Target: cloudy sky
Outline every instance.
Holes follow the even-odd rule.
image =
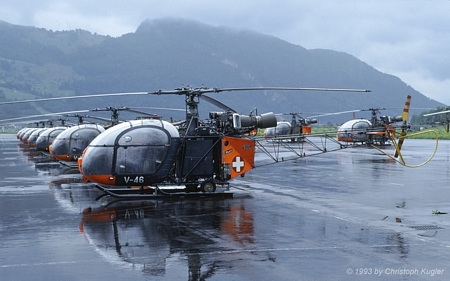
[[[450,105],[450,4],[450,0],[281,0],[274,1],[244,0],[217,1],[213,0],[69,0],[2,0],[0,4],[0,20],[15,24],[40,27],[55,30],[83,29],[100,34],[118,37],[125,33],[134,32],[143,20],[167,17],[175,17],[193,19],[210,25],[252,30],[277,37],[308,49],[321,48],[349,53],[379,70],[396,76],[425,95],[440,102]]]

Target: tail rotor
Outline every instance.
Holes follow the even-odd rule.
[[[408,119],[410,105],[411,97],[412,96],[408,95],[406,100],[404,108],[402,114],[402,119],[403,123],[401,127],[401,132],[394,156],[396,158],[400,155],[401,157],[400,151],[402,147],[407,131],[410,127],[407,123]]]
[[[435,135],[436,142],[434,150],[429,158],[424,162],[420,164],[414,165],[407,165],[401,153],[401,149],[407,134],[407,131],[411,128],[408,124],[408,119],[411,97],[412,96],[408,95],[406,101],[403,112],[401,118],[403,122],[401,126],[401,132],[398,138],[398,144],[396,140],[394,131],[391,132],[388,130],[389,135],[396,150],[394,155],[388,154],[388,153],[373,145],[372,146],[376,149],[384,154],[393,160],[394,160],[404,166],[411,168],[416,168],[424,165],[430,161],[434,156],[437,150],[438,146],[438,136],[436,132],[432,130],[427,130],[414,133],[408,135],[408,137],[411,137],[419,135],[431,133]],[[400,118],[397,119],[400,121]]]

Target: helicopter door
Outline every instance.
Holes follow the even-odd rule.
[[[213,174],[213,156],[212,147],[214,143],[214,139],[187,139],[183,156],[182,171],[182,177],[211,177]]]

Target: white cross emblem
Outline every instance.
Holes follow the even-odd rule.
[[[242,169],[245,165],[244,161],[241,161],[241,160],[240,156],[238,156],[234,158],[232,163],[232,167],[234,168],[237,173],[241,172],[241,167]]]

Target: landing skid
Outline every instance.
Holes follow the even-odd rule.
[[[105,196],[111,196],[116,198],[125,199],[191,199],[195,199],[218,198],[233,198],[233,193],[229,192],[210,192],[212,193],[204,192],[195,192],[189,193],[181,191],[164,191],[158,188],[159,187],[153,188],[109,188],[99,185],[94,186],[106,194],[99,196],[96,201]]]
[[[78,163],[71,162],[59,161],[60,164],[64,166],[71,167],[69,168],[74,168],[78,169]]]

